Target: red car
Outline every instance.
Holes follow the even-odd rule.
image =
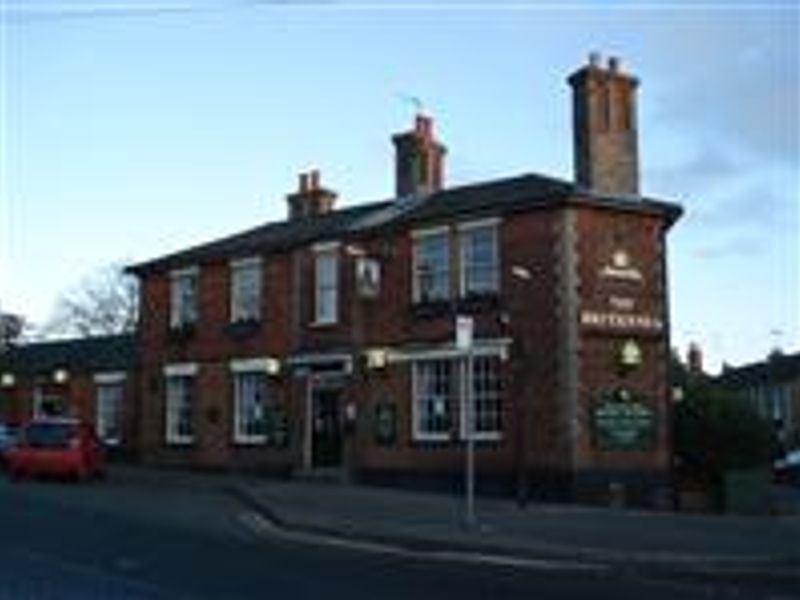
[[[6,453],[8,469],[12,479],[30,475],[54,475],[73,476],[80,480],[103,476],[105,472],[105,458],[102,444],[96,435],[91,425],[77,419],[65,418],[34,419],[20,428],[16,442]]]

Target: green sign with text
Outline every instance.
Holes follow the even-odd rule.
[[[598,449],[605,450],[646,450],[652,448],[655,440],[656,426],[656,419],[654,410],[638,400],[621,401],[617,399],[599,401],[595,406],[593,412],[593,424],[595,444]]]

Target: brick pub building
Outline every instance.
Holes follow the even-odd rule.
[[[472,399],[478,490],[527,489],[533,496],[595,496],[615,487],[644,503],[667,481],[670,461],[666,233],[682,212],[679,206],[640,195],[635,98],[638,80],[622,71],[615,58],[602,65],[595,56],[568,79],[573,90],[575,182],[528,174],[456,187],[445,185],[445,146],[436,138],[431,118],[419,114],[411,130],[395,135],[396,193],[392,199],[337,210],[335,192],[323,186],[317,171],[301,175],[298,189],[287,197],[288,218],[131,267],[141,282],[140,322],[136,342],[137,449],[145,463],[286,473],[333,472],[352,479],[417,484],[455,485],[463,474],[466,392]],[[456,315],[473,317],[474,339],[470,360],[455,342]]]

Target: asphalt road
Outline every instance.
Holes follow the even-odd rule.
[[[546,564],[534,568],[430,559],[286,539],[254,526],[247,511],[233,499],[207,491],[109,481],[84,485],[56,482],[25,482],[13,485],[0,474],[0,598],[24,599],[241,598],[437,598],[479,599],[522,598],[675,598],[800,599],[800,590],[785,582],[657,578],[600,571],[586,571]]]

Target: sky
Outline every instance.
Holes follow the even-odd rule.
[[[319,167],[323,184],[339,192],[339,207],[387,198],[394,192],[392,134],[409,128],[416,108],[409,96],[420,98],[448,149],[446,186],[530,172],[572,179],[571,103],[567,75],[584,64],[590,51],[621,57],[622,68],[639,76],[639,139],[643,194],[680,202],[687,213],[669,234],[670,295],[673,345],[684,351],[691,340],[702,345],[710,371],[761,359],[777,345],[785,351],[800,351],[800,10],[793,4],[657,2],[411,1],[182,0],[129,2],[0,1],[0,310],[21,313],[36,324],[46,323],[59,296],[106,265],[140,261],[286,216],[285,195],[296,188],[298,172]]]

